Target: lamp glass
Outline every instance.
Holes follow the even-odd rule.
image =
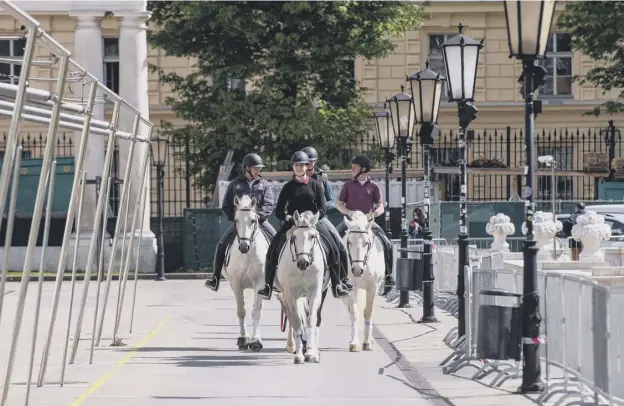
[[[386,110],[375,113],[374,117],[375,123],[375,127],[380,147],[388,150],[394,148],[395,137],[393,129],[391,128],[392,124],[390,112]]]
[[[440,101],[443,85],[443,81],[439,80],[419,80],[414,91],[416,92],[414,100],[414,106],[417,120],[419,123],[428,122],[437,123]]]
[[[449,83],[448,89],[452,100],[474,100],[474,94],[478,59],[480,48],[477,46],[453,45],[448,45],[443,48],[443,54],[446,62],[447,70],[447,75]]]
[[[513,0],[504,0],[505,15],[507,24],[509,50],[511,55],[518,58],[536,57],[544,57],[547,50],[547,44],[555,12],[556,0],[543,0],[535,1]]]
[[[392,97],[389,101],[392,122],[395,137],[397,136],[403,138],[410,138],[413,131],[415,119],[412,110],[412,104],[413,100],[411,96],[403,91],[402,92]]]
[[[153,164],[156,166],[162,166],[165,164],[167,153],[167,149],[169,142],[169,138],[158,135],[152,138],[151,147],[152,156]]]

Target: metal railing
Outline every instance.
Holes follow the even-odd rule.
[[[624,314],[620,309],[624,308],[624,289],[603,286],[590,279],[558,272],[538,272],[538,288],[541,298],[540,311],[543,316],[540,335],[544,337],[541,357],[543,366],[545,390],[536,400],[539,404],[556,401],[558,405],[577,404],[624,405],[624,333]],[[520,362],[510,358],[494,360],[483,359],[478,350],[479,334],[485,333],[479,328],[480,307],[484,305],[499,304],[502,299],[489,297],[479,294],[483,289],[502,288],[512,292],[521,292],[523,275],[521,271],[498,269],[481,269],[465,267],[466,295],[466,336],[457,338],[457,329],[453,328],[443,340],[454,352],[442,362],[445,373],[453,373],[467,367],[477,369],[471,379],[482,381],[492,374],[496,375],[487,385],[499,388],[508,379],[518,379],[522,376]],[[441,305],[456,315],[457,301],[446,298]],[[484,258],[481,262],[493,261]]]

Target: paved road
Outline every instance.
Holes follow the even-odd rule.
[[[112,318],[108,317],[102,345],[96,349],[94,363],[88,366],[88,353],[94,298],[93,293],[88,303],[81,345],[76,364],[68,367],[65,388],[57,386],[68,302],[65,285],[47,385],[33,390],[30,405],[112,406],[173,405],[267,405],[276,406],[296,404],[302,406],[322,404],[326,406],[371,405],[429,405],[434,404],[412,386],[394,362],[378,344],[373,352],[349,353],[349,318],[343,303],[329,297],[326,303],[321,338],[322,362],[318,364],[294,365],[292,355],[285,353],[285,335],[279,331],[279,305],[275,299],[265,305],[262,330],[265,349],[260,353],[242,352],[237,349],[238,324],[233,297],[226,283],[218,293],[207,290],[201,280],[163,282],[140,281],[134,334],[128,334],[129,299],[120,331],[127,347],[110,347]],[[25,326],[8,406],[23,404],[32,319],[30,314]],[[10,317],[3,317],[0,338],[1,348],[8,348]],[[17,292],[7,295],[5,310],[15,305]],[[110,316],[116,301],[116,287],[114,284],[108,310]],[[45,284],[44,303],[50,303],[52,284]],[[33,306],[35,284],[31,284],[28,306]],[[0,350],[0,359],[5,362],[7,350]],[[48,311],[43,311],[43,325],[47,325]],[[18,284],[10,284],[9,290],[16,291]]]

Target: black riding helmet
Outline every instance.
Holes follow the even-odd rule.
[[[259,155],[254,153],[250,153],[250,154],[245,155],[242,161],[242,166],[245,167],[264,167],[262,159]]]
[[[301,151],[308,155],[309,159],[312,160],[318,160],[318,154],[315,148],[311,146],[310,146],[303,148]]]
[[[372,168],[372,163],[370,159],[366,156],[362,155],[358,155],[353,157],[350,163],[353,164],[359,165],[361,168],[360,172],[358,175],[362,173],[366,173],[370,171]]]
[[[301,151],[297,151],[292,155],[291,160],[291,165],[298,164],[308,164],[310,160],[308,155],[305,152]]]

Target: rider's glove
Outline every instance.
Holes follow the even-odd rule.
[[[374,213],[370,213],[366,214],[366,217],[369,222],[374,220],[375,216],[374,217]]]

